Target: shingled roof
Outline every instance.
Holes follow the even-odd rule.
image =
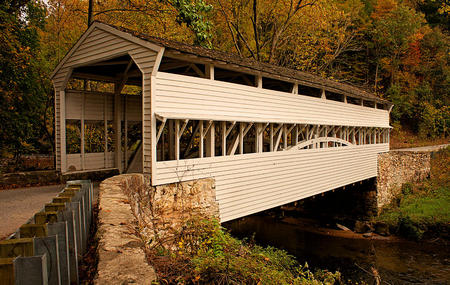
[[[227,64],[240,66],[256,71],[274,75],[282,80],[292,80],[304,85],[342,94],[386,104],[391,105],[393,104],[386,100],[380,98],[374,94],[351,85],[338,82],[309,73],[296,70],[276,65],[260,62],[256,60],[242,57],[236,54],[197,46],[153,36],[122,27],[109,24],[104,22],[96,21],[141,39],[166,48],[166,50],[173,50],[185,54],[194,55],[198,57],[226,63]]]

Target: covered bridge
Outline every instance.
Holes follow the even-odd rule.
[[[153,37],[95,21],[83,35],[56,68],[52,76],[55,91],[56,167],[62,172],[83,171],[116,168],[123,172],[142,172],[151,175],[151,183],[155,185],[212,177],[216,179],[216,194],[222,222],[281,205],[372,177],[377,176],[377,153],[389,151],[389,114],[392,104],[360,89],[310,74],[246,59],[230,54]]]

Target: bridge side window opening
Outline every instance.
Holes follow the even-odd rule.
[[[257,87],[257,77],[254,75],[241,72],[235,70],[231,70],[217,67],[214,67],[214,80],[227,82],[237,84],[249,86]]]
[[[157,161],[179,160],[201,158],[240,155],[259,153],[290,151],[305,149],[322,149],[363,145],[387,143],[389,130],[385,128],[339,126],[304,124],[245,122],[179,119],[161,119],[157,121],[157,143],[156,147]]]
[[[318,98],[320,98],[322,93],[322,89],[321,91],[320,89],[299,84],[298,87],[298,94],[301,95],[313,97]]]
[[[340,102],[344,102],[344,95],[338,93],[326,91],[325,92],[326,99],[335,101]]]
[[[179,59],[176,59],[168,57],[163,57],[159,67],[159,71],[187,76],[196,77],[206,78],[205,65],[200,63],[191,62]]]
[[[66,120],[66,153],[69,154],[80,154],[81,150],[81,120],[77,120],[69,119],[70,120]]]
[[[262,88],[272,90],[283,92],[292,93],[293,88],[294,84],[289,82],[284,81],[270,78],[266,77],[263,77],[262,80]]]

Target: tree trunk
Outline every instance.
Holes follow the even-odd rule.
[[[375,93],[377,92],[377,88],[378,74],[379,65],[377,61],[376,67],[375,78],[375,79],[374,85]]]
[[[89,0],[88,13],[88,26],[90,26],[92,24],[93,20],[93,0]]]

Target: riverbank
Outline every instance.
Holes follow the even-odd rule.
[[[383,209],[379,216],[372,221],[375,223],[384,223],[388,227],[391,234],[400,235],[409,239],[418,240],[427,239],[442,238],[448,240],[450,239],[450,146],[433,154],[431,161],[431,167],[430,178],[421,182],[404,184],[400,195],[390,205]]]

